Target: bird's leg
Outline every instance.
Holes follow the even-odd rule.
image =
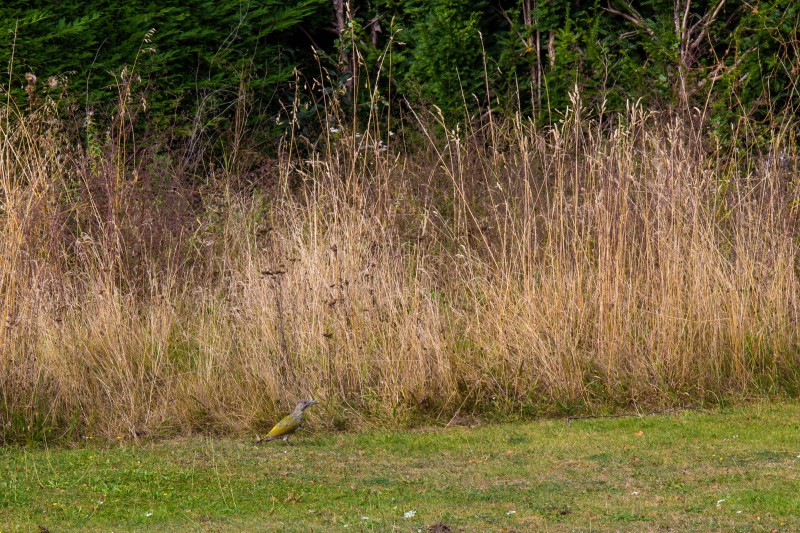
[[[282,438],[283,440],[286,444],[287,445],[289,445],[288,436],[289,435],[284,435]]]

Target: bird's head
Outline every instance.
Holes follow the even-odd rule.
[[[301,412],[305,410],[307,408],[318,403],[317,401],[308,399],[310,400],[301,400],[298,404],[296,408],[296,410]]]

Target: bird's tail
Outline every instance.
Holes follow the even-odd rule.
[[[257,439],[256,444],[260,444],[264,442],[268,442],[274,439],[270,436],[265,436],[267,437],[264,437]]]

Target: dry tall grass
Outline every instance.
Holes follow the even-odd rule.
[[[400,135],[378,144],[374,134],[343,131],[320,154],[301,157],[289,142],[259,188],[233,187],[234,177],[216,169],[199,176],[182,175],[173,155],[126,146],[125,117],[88,149],[75,146],[58,122],[31,115],[5,119],[0,150],[2,193],[0,376],[4,439],[94,435],[112,438],[203,431],[242,431],[262,427],[302,396],[321,400],[315,424],[334,426],[406,422],[420,414],[444,423],[456,414],[505,415],[684,405],[755,394],[796,394],[800,385],[797,323],[800,299],[797,271],[798,154],[776,134],[773,149],[791,160],[765,160],[708,145],[711,137],[677,119],[666,121],[632,108],[614,124],[585,121],[572,112],[557,126],[540,132],[520,119],[468,134],[422,135],[427,145],[404,151]]]

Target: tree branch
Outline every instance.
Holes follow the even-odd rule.
[[[636,26],[643,30],[652,37],[656,36],[655,35],[652,29],[647,26],[645,22],[641,17],[637,17],[628,13],[623,12],[612,8],[610,4],[608,4],[604,9],[612,14],[618,15],[624,18]]]
[[[707,34],[709,26],[715,22],[720,11],[727,0],[719,0],[714,10],[707,13],[695,24],[694,24],[690,30],[690,34],[694,32],[698,27],[701,27],[701,31],[689,46],[691,50],[695,50],[699,48],[700,44]]]

